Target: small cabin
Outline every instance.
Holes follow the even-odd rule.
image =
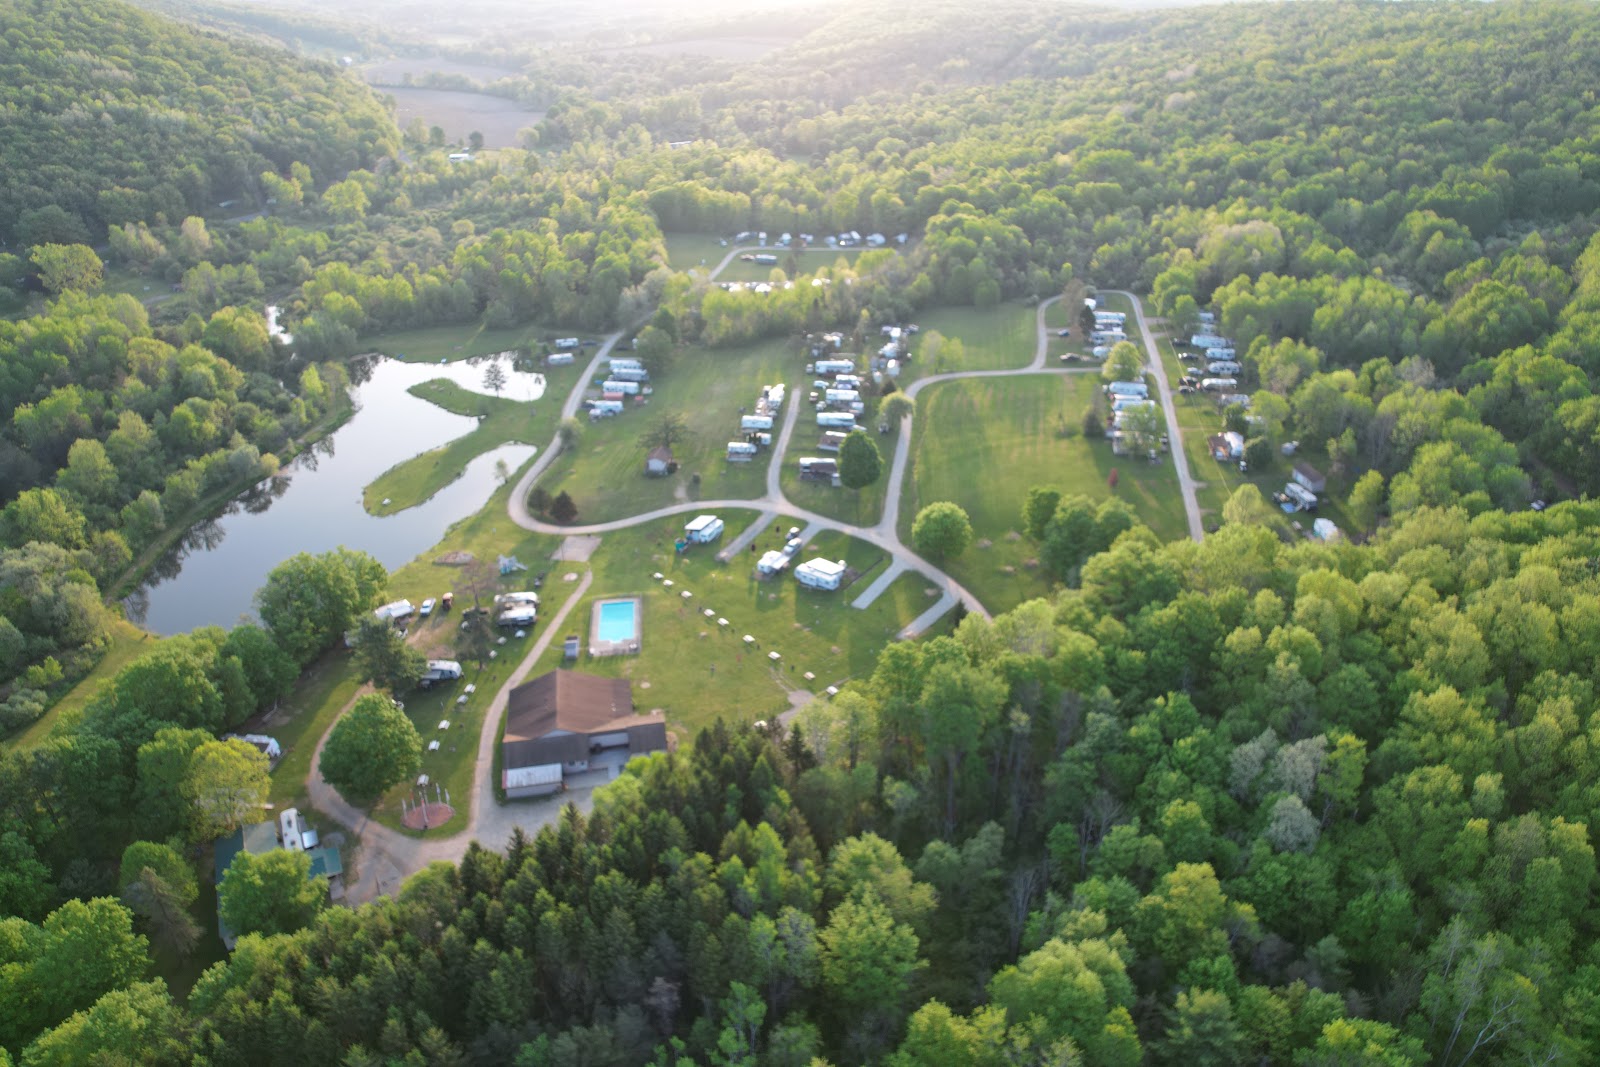
[[[645,471],[648,476],[663,476],[670,473],[674,463],[674,455],[670,447],[664,446],[658,446],[649,452],[645,461]]]
[[[1322,493],[1326,487],[1326,480],[1324,475],[1308,463],[1301,462],[1294,465],[1292,476],[1295,482],[1313,493]]]

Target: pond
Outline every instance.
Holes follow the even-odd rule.
[[[180,544],[153,567],[144,584],[124,601],[130,619],[159,634],[172,634],[211,624],[228,627],[253,613],[253,596],[274,566],[299,552],[319,553],[341,546],[368,552],[393,571],[436,543],[451,523],[480,509],[498,485],[497,460],[514,472],[536,452],[534,446],[506,445],[475,458],[461,477],[422,504],[386,517],[371,516],[362,505],[365,486],[390,467],[469,432],[476,420],[453,414],[407,393],[409,386],[441,377],[478,392],[490,361],[502,361],[508,382],[500,395],[524,401],[541,398],[545,384],[542,374],[515,370],[507,353],[439,365],[407,363],[383,357],[366,357],[349,365],[357,411],[343,426],[267,480],[235,499],[222,514],[189,530]]]

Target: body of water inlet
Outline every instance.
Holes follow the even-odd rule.
[[[302,551],[314,554],[342,546],[367,552],[393,571],[436,543],[451,523],[480,509],[498,486],[497,460],[514,472],[536,452],[531,445],[504,445],[472,460],[461,477],[418,506],[386,517],[372,516],[363,507],[363,488],[389,468],[471,431],[476,420],[446,411],[406,392],[414,384],[442,377],[480,393],[488,362],[502,360],[507,380],[500,396],[531,401],[544,395],[544,375],[516,370],[509,353],[439,365],[407,363],[383,357],[366,357],[350,366],[357,412],[339,429],[265,481],[235,499],[222,514],[192,528],[177,547],[153,567],[144,584],[124,601],[130,619],[159,634],[174,634],[206,625],[229,627],[253,613],[253,597],[275,565]]]

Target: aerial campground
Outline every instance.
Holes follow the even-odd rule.
[[[1587,1067],[1600,1056],[1600,213],[1600,7],[1571,0],[1242,2],[521,0],[3,0],[0,25],[0,1067]]]

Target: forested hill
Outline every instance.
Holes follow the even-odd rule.
[[[0,240],[12,244],[99,240],[109,224],[155,220],[158,213],[173,221],[251,192],[262,170],[286,170],[294,160],[308,164],[320,184],[353,168],[370,166],[396,148],[396,132],[380,104],[364,87],[324,65],[308,65],[271,50],[226,41],[144,13],[117,0],[10,0],[0,5]]]

